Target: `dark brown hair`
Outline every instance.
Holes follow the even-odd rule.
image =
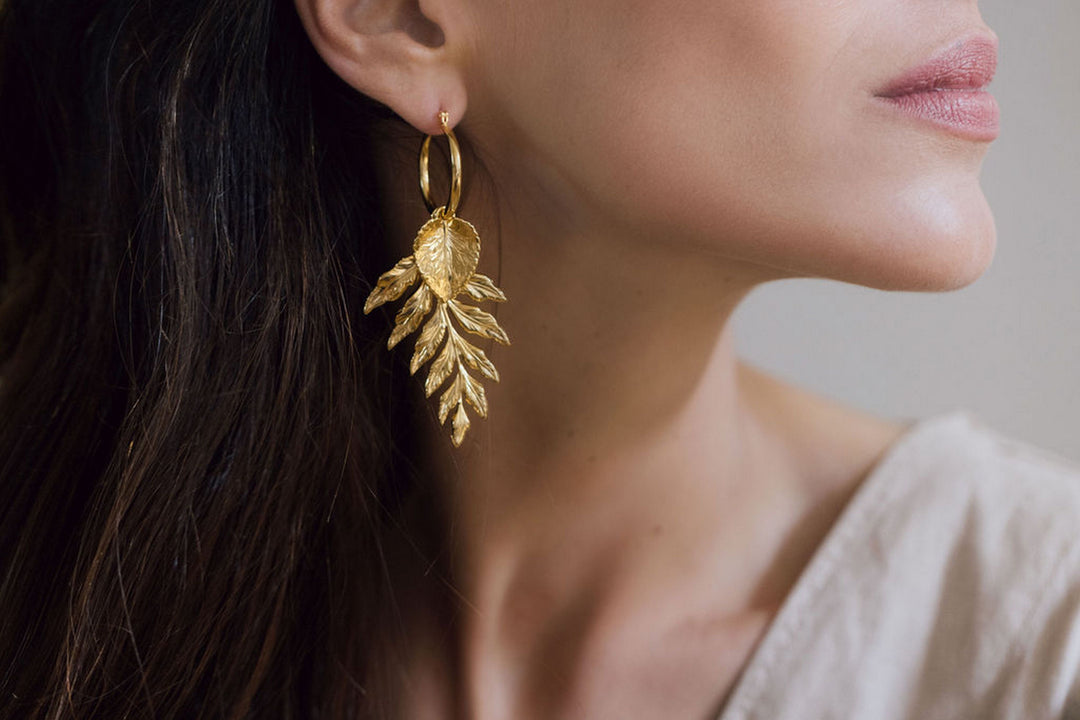
[[[395,520],[417,495],[416,403],[398,359],[385,351],[386,317],[357,314],[375,276],[394,263],[385,236],[370,153],[376,124],[395,121],[392,113],[346,86],[316,56],[288,0],[0,0],[0,519],[0,718],[374,718],[381,699],[373,650],[385,636],[390,593],[384,547]]]

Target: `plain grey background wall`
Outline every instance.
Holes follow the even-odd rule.
[[[983,165],[983,186],[994,210],[998,233],[997,254],[988,272],[967,288],[944,294],[888,293],[828,281],[792,280],[769,283],[753,292],[735,316],[735,331],[741,355],[750,362],[806,388],[890,418],[913,419],[958,408],[967,409],[995,429],[1080,462],[1080,0],[982,0],[982,16],[1001,38],[999,71],[991,87],[1002,109],[1002,132]]]

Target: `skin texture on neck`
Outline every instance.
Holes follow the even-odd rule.
[[[769,276],[760,267],[657,243],[628,242],[618,229],[537,206],[535,198],[488,192],[478,179],[460,213],[478,226],[483,244],[480,269],[508,292],[510,302],[492,307],[514,344],[487,348],[503,379],[487,385],[490,417],[476,420],[465,445],[455,450],[433,419],[429,438],[440,469],[433,481],[449,518],[448,550],[461,604],[452,632],[429,628],[443,639],[422,638],[416,677],[430,677],[433,689],[411,695],[438,706],[457,706],[466,718],[652,716],[681,708],[693,718],[718,706],[757,638],[851,493],[898,434],[901,427],[844,409],[770,378],[738,361],[732,339],[731,315],[750,290]],[[425,214],[405,169],[413,155],[405,148],[383,159],[394,237],[409,238]],[[626,707],[612,707],[603,689],[639,676],[671,679],[666,692],[617,695]]]

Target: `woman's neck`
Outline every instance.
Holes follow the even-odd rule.
[[[734,351],[730,319],[740,300],[769,274],[764,269],[680,247],[676,238],[642,239],[619,227],[579,221],[585,214],[544,209],[502,192],[496,213],[473,195],[473,218],[484,245],[479,270],[493,278],[510,299],[492,309],[513,344],[488,348],[502,381],[486,384],[490,415],[475,420],[462,448],[451,448],[445,426],[430,435],[439,476],[433,480],[447,515],[449,561],[464,613],[450,644],[464,674],[465,693],[479,693],[495,673],[500,683],[549,661],[577,668],[601,648],[627,641],[616,637],[676,626],[687,619],[741,618],[777,605],[797,576],[805,557],[783,549],[796,531],[802,540],[824,534],[830,506],[834,511],[900,429],[845,410],[774,381],[740,364]],[[395,217],[418,214],[398,206]]]

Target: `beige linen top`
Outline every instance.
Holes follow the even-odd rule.
[[[717,720],[961,720],[1080,718],[1080,466],[996,432],[963,409],[914,422],[861,484],[813,556],[750,656]]]

